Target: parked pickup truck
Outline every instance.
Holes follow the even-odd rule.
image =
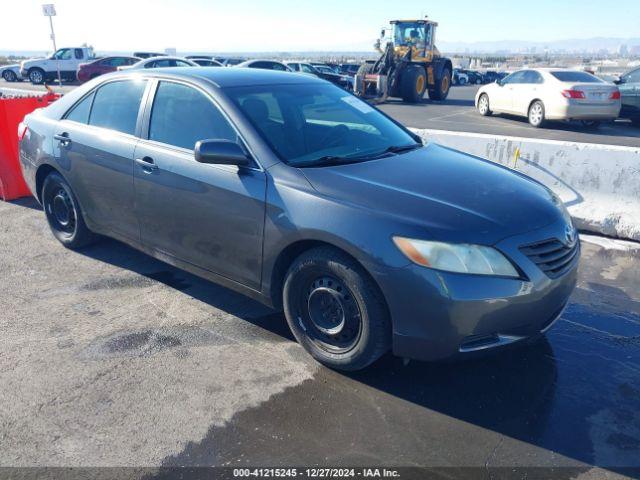
[[[59,49],[49,57],[25,60],[20,64],[20,73],[22,77],[29,80],[34,84],[40,84],[57,78],[58,63],[62,80],[76,81],[76,72],[80,64],[96,58],[93,49],[93,47],[81,47],[63,48]]]

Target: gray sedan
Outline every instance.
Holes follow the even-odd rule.
[[[17,82],[22,80],[20,72],[20,64],[13,64],[9,65],[0,66],[0,75],[5,81],[10,82]]]
[[[541,184],[498,165],[432,144],[423,145],[421,139],[370,105],[334,85],[314,77],[256,69],[182,68],[117,72],[86,83],[50,106],[27,116],[20,130],[20,158],[25,180],[42,205],[53,234],[66,248],[81,249],[107,234],[164,261],[221,284],[283,311],[295,338],[319,361],[333,368],[352,370],[366,367],[389,350],[403,357],[431,360],[461,356],[537,338],[560,316],[575,285],[580,248],[575,229],[561,201]]]

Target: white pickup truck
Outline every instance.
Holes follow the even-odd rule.
[[[20,73],[23,78],[29,80],[34,84],[39,84],[56,79],[59,65],[61,77],[64,80],[76,81],[76,73],[79,65],[95,58],[95,55],[92,47],[82,46],[84,47],[61,48],[51,55],[45,58],[31,59],[23,61],[20,66]]]

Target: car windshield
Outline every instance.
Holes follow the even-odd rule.
[[[330,163],[348,163],[366,160],[421,146],[411,135],[377,110],[354,96],[333,85],[314,83],[313,84],[269,85],[226,88],[225,92],[242,111],[268,144],[283,161],[292,166],[305,167],[321,166]]]
[[[553,76],[557,79],[562,82],[568,82],[591,83],[602,83],[603,81],[593,75],[586,72],[574,71],[552,71],[551,74]]]

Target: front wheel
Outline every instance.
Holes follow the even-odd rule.
[[[487,94],[483,93],[480,97],[478,101],[478,108],[477,106],[479,113],[483,116],[488,116],[492,113],[490,109],[489,98]]]
[[[426,72],[423,67],[416,65],[410,65],[402,72],[400,80],[400,91],[403,101],[409,103],[417,103],[421,101],[426,90],[427,82]]]
[[[39,68],[32,68],[28,73],[28,77],[32,84],[34,84],[38,85],[44,83],[45,79],[45,75],[43,70]]]
[[[369,365],[390,349],[391,329],[388,312],[381,292],[361,266],[346,254],[330,247],[320,247],[305,252],[294,261],[286,276],[283,292],[283,302],[286,318],[290,328],[299,343],[319,362],[331,368],[342,370],[359,370]]]
[[[18,79],[16,73],[10,70],[5,70],[2,74],[3,77],[6,82],[17,82]]]
[[[530,125],[536,128],[539,128],[543,126],[545,121],[545,111],[544,104],[539,100],[532,103],[529,108],[528,113],[528,118]]]
[[[97,235],[90,231],[84,220],[77,200],[66,180],[58,172],[52,172],[45,179],[42,190],[41,198],[46,217],[53,234],[66,248],[77,249],[88,245],[97,241]]]

